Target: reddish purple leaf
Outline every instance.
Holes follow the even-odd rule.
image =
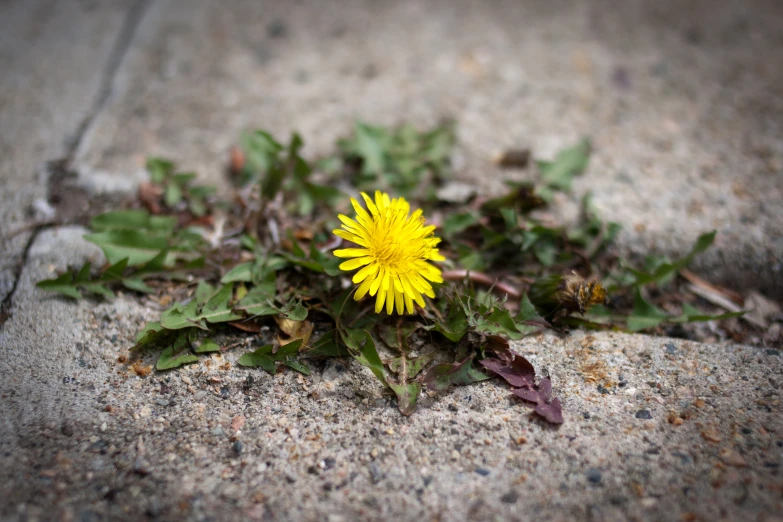
[[[543,378],[539,384],[531,388],[520,388],[512,390],[513,394],[534,405],[534,411],[548,421],[555,424],[561,424],[564,422],[562,414],[562,406],[558,398],[552,398],[552,391],[551,380],[548,378]]]
[[[496,354],[499,359],[504,362],[509,363],[513,361],[515,357],[514,351],[512,352],[506,339],[498,335],[490,335],[486,337],[486,349],[491,351]]]
[[[562,413],[562,408],[559,399],[555,398],[550,403],[543,402],[539,402],[536,406],[534,411],[552,424],[562,424],[564,421]]]
[[[498,375],[508,382],[513,387],[532,387],[535,382],[535,370],[532,364],[522,356],[515,354],[514,358],[511,362],[507,363],[497,359],[488,358],[479,361],[481,365]]]

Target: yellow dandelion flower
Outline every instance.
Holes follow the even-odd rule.
[[[374,201],[366,193],[360,193],[369,212],[362,207],[355,198],[350,199],[356,213],[355,220],[343,215],[338,216],[342,223],[342,228],[332,231],[338,236],[354,243],[360,247],[335,250],[334,255],[343,258],[351,258],[339,265],[339,269],[346,271],[361,269],[353,275],[352,282],[359,285],[353,299],[358,300],[369,294],[376,297],[375,311],[379,314],[384,307],[389,315],[395,310],[399,314],[414,312],[414,301],[421,307],[426,306],[422,295],[435,297],[431,282],[442,283],[441,270],[427,262],[445,260],[436,247],[441,239],[433,236],[435,225],[426,226],[420,209],[410,214],[410,204],[403,198],[390,199],[388,194],[376,191]]]

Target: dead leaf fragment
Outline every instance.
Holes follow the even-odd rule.
[[[137,376],[142,377],[147,377],[152,371],[152,366],[150,365],[145,366],[141,361],[136,361],[131,367],[131,369]]]
[[[236,321],[232,322],[227,323],[236,328],[246,332],[257,333],[261,332],[261,325],[255,322],[251,321]]]
[[[278,336],[278,342],[280,346],[282,346],[301,339],[303,346],[308,345],[314,326],[310,321],[297,321],[282,317],[276,315],[275,319],[281,331],[288,338],[285,338]]]
[[[531,153],[529,149],[509,149],[493,156],[492,161],[497,165],[504,168],[523,168],[527,166],[529,162]]]

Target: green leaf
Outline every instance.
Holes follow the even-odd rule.
[[[444,219],[442,229],[444,236],[451,237],[462,232],[468,228],[479,223],[477,214],[474,212],[464,212],[450,215]]]
[[[150,176],[152,183],[161,184],[173,173],[175,166],[173,162],[161,158],[153,157],[149,157],[146,162],[146,168]]]
[[[423,369],[428,364],[434,359],[435,353],[428,354],[413,358],[407,358],[403,356],[396,357],[391,360],[388,365],[390,370],[402,378],[401,376],[403,372],[403,358],[405,363],[404,371],[408,380],[415,378]]]
[[[583,172],[588,164],[591,148],[590,143],[586,138],[573,146],[560,151],[552,162],[542,161],[537,162],[543,180],[546,185],[552,188],[566,191],[570,189],[573,178]]]
[[[65,296],[75,299],[81,299],[82,295],[74,283],[74,277],[72,273],[67,272],[55,278],[47,280],[39,281],[36,285],[37,287],[47,291],[57,292]]]
[[[98,283],[85,283],[81,286],[87,291],[100,296],[107,300],[111,300],[115,298],[115,293],[102,284]]]
[[[474,355],[471,355],[460,362],[439,364],[432,367],[421,377],[421,381],[426,385],[428,389],[441,393],[446,391],[453,385],[465,385],[486,380],[492,378],[472,366]]]
[[[342,357],[349,356],[350,352],[346,347],[335,342],[334,336],[335,332],[328,332],[320,337],[317,341],[314,342],[311,349],[302,353],[307,357]]]
[[[384,144],[386,136],[385,132],[381,129],[357,122],[355,125],[355,153],[363,159],[362,168],[363,172],[374,174],[382,174],[384,165]]]
[[[355,360],[365,367],[369,368],[376,377],[385,385],[387,385],[383,364],[378,354],[373,338],[369,332],[355,329],[350,329],[346,328],[341,332],[343,340],[349,348],[354,350],[353,356]],[[365,341],[360,345],[362,336]]]
[[[177,223],[176,217],[170,216],[158,216],[150,215],[147,211],[139,209],[114,211],[101,214],[95,217],[91,221],[91,229],[96,232],[103,232],[119,230],[144,230],[149,231],[158,235],[170,236],[176,227]]]
[[[183,193],[181,187],[176,183],[172,182],[167,185],[164,192],[164,202],[167,207],[172,208],[182,201],[183,197]]]
[[[235,282],[251,282],[253,279],[252,275],[255,263],[251,261],[237,265],[227,272],[221,279],[221,283],[225,284]]]
[[[233,284],[226,284],[212,297],[207,302],[204,306],[199,317],[211,323],[215,323],[232,321],[243,318],[243,316],[234,312],[229,305],[233,295]]]
[[[194,348],[196,353],[205,353],[220,352],[221,348],[214,340],[210,338],[205,338],[198,347]]]
[[[412,414],[415,410],[418,398],[421,392],[421,384],[418,382],[413,382],[400,384],[389,382],[388,385],[396,395],[398,400],[398,408],[402,414],[408,416]]]
[[[278,307],[274,304],[275,294],[276,290],[274,280],[257,285],[250,289],[247,294],[233,309],[243,312],[250,316],[257,316],[278,315]]]
[[[202,280],[198,284],[194,296],[197,302],[202,304],[207,302],[215,293],[215,288],[207,282]]]
[[[187,364],[198,362],[198,357],[189,352],[188,332],[181,332],[172,346],[170,346],[163,350],[156,364],[156,369],[162,371],[172,369]]]
[[[748,312],[744,311],[731,312],[715,315],[710,315],[704,314],[692,306],[684,302],[683,307],[683,311],[681,316],[672,319],[672,321],[684,323],[697,322],[702,322],[716,320],[723,320],[736,317],[739,317]]]
[[[267,132],[260,130],[254,132],[243,134],[240,141],[246,160],[245,170],[242,176],[242,182],[246,184],[250,181],[259,177],[259,175],[269,172],[272,168],[280,163],[280,154],[284,147],[274,139],[272,135]]]
[[[664,312],[645,300],[642,296],[639,288],[635,288],[634,293],[634,302],[632,312],[627,321],[627,328],[632,331],[637,331],[655,327],[667,319],[668,315]]]
[[[518,325],[512,317],[509,311],[501,306],[493,306],[488,315],[479,313],[469,318],[469,324],[478,332],[486,334],[501,334],[515,340],[520,339],[535,329],[535,327],[522,325]]]
[[[303,321],[307,318],[308,312],[300,300],[293,298],[285,305],[277,310],[284,318],[295,321]]]
[[[298,361],[294,360],[286,360],[283,364],[296,371],[304,375],[309,376],[311,372],[310,371],[309,367],[302,363]]]
[[[453,342],[459,342],[468,330],[467,317],[463,309],[457,306],[451,306],[448,316],[445,321],[436,321],[429,325],[422,327],[426,330],[433,330],[440,333]]]
[[[271,353],[272,345],[265,345],[253,352],[244,354],[237,360],[237,364],[248,367],[261,367],[270,374],[274,374],[276,371],[276,364],[274,360],[266,354]]]
[[[520,304],[520,308],[516,318],[517,323],[518,322],[535,319],[539,317],[539,314],[535,307],[530,300],[526,292],[522,297]]]
[[[177,303],[167,310],[162,313],[160,321],[161,325],[167,329],[173,330],[191,327],[195,327],[206,330],[207,328],[203,321],[199,320],[198,310],[199,306],[195,299],[184,305]]]
[[[655,269],[651,271],[653,273],[646,273],[631,269],[636,278],[636,285],[645,285],[653,282],[660,284],[665,280],[689,265],[693,258],[697,255],[707,250],[712,244],[716,235],[716,231],[711,232],[700,235],[689,253],[682,258],[672,263],[660,262]]]
[[[143,279],[139,278],[130,277],[122,280],[123,286],[130,290],[135,291],[142,293],[151,293],[156,290],[145,283]]]
[[[169,242],[167,238],[163,237],[152,236],[143,231],[133,230],[115,230],[84,235],[84,238],[100,247],[109,262],[113,264],[127,258],[129,266],[139,266],[157,257],[161,251],[169,249]],[[173,265],[177,257],[175,253],[169,252],[166,257],[164,265],[169,266]]]
[[[155,342],[157,338],[159,338],[161,334],[168,334],[168,331],[162,327],[159,321],[153,321],[146,324],[142,331],[137,334],[136,341],[136,345],[139,346],[147,345]]]

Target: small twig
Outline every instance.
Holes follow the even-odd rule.
[[[708,282],[687,269],[681,269],[679,272],[681,276],[694,285],[713,293],[719,294],[729,299],[735,303],[741,306],[744,304],[744,300],[742,296],[734,292],[724,288],[719,287]]]
[[[444,280],[455,281],[460,281],[466,278],[475,283],[490,287],[499,292],[507,294],[510,298],[517,299],[521,298],[521,292],[516,288],[495,278],[481,272],[477,272],[468,270],[450,270],[442,272],[442,276]]]
[[[267,225],[274,245],[279,247],[280,241],[279,231],[276,220],[273,218],[269,218],[267,221]]]
[[[426,301],[429,306],[429,310],[430,310],[442,321],[444,321],[444,317],[440,311],[435,305],[431,298],[425,296]]]

